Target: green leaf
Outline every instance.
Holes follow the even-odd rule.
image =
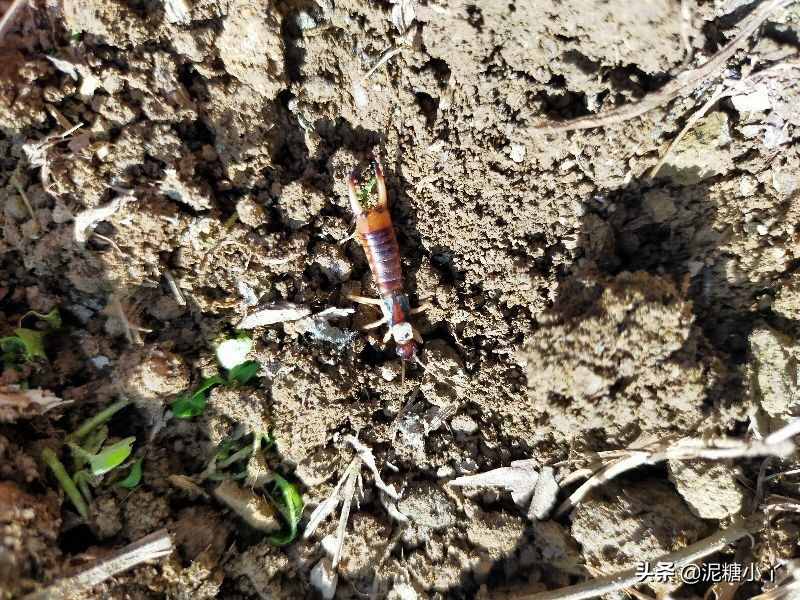
[[[217,450],[214,456],[215,460],[219,461],[227,458],[232,452],[234,445],[235,441],[227,438],[218,444]]]
[[[133,465],[128,475],[117,484],[128,489],[135,489],[139,484],[142,477],[142,465],[143,459],[139,458]]]
[[[44,349],[44,340],[45,332],[24,328],[16,328],[14,332],[23,345],[26,360],[33,360],[37,358],[47,359]]]
[[[256,378],[260,369],[260,363],[252,360],[240,364],[232,368],[228,373],[228,382],[237,384],[242,386],[248,384],[252,379]]]
[[[295,485],[290,483],[278,474],[273,474],[275,484],[281,495],[277,498],[269,495],[271,501],[279,511],[288,526],[288,530],[269,537],[267,541],[274,545],[281,546],[291,543],[296,537],[298,533],[298,525],[303,513],[304,503],[302,496]]]
[[[58,308],[54,308],[46,314],[33,311],[28,311],[20,320],[21,323],[24,319],[30,316],[34,316],[45,322],[50,330],[61,329],[63,323]]]
[[[123,398],[112,404],[83,422],[76,430],[67,436],[67,441],[72,442],[79,441],[87,436],[98,427],[109,421],[116,413],[132,403],[131,401]]]
[[[108,436],[108,428],[106,425],[102,425],[86,436],[81,445],[82,448],[91,454],[95,454],[100,451]]]
[[[217,385],[226,383],[221,376],[216,375],[212,377],[204,379],[196,390],[182,394],[171,404],[171,409],[175,417],[181,419],[186,419],[198,416],[204,412],[207,400],[207,391]]]
[[[92,501],[91,483],[93,483],[93,477],[89,472],[84,469],[82,469],[74,473],[72,478],[78,488],[83,496],[87,503],[91,503]]]
[[[90,455],[89,462],[93,475],[101,475],[110,471],[122,464],[131,454],[133,444],[137,438],[129,437],[105,448],[99,453],[94,455]]]
[[[80,469],[89,463],[90,457],[98,453],[108,437],[108,426],[102,425],[86,436],[80,445],[80,451],[76,451],[73,447],[73,453],[75,468]]]
[[[22,341],[19,337],[15,336],[9,336],[7,337],[0,338],[0,348],[5,352],[9,353],[20,352],[24,352],[25,347]]]
[[[5,364],[15,364],[22,358],[25,362],[40,358],[47,359],[46,355],[44,351],[44,341],[45,332],[24,328],[17,328],[14,336],[0,338],[0,348],[4,352],[3,359]]]
[[[195,393],[204,393],[208,391],[212,388],[218,385],[225,383],[224,379],[219,375],[214,375],[214,376],[206,378],[202,380],[199,387],[195,391]]]
[[[201,393],[195,393],[187,392],[179,396],[171,405],[171,409],[174,416],[179,419],[190,419],[203,413],[205,408],[207,399],[205,394]]]
[[[2,350],[3,354],[2,358],[4,366],[17,366],[26,361],[24,360],[25,347],[21,339],[15,336],[10,336],[8,337],[0,338],[0,349]]]

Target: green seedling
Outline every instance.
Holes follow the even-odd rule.
[[[91,454],[95,454],[100,451],[108,437],[109,431],[107,425],[102,424],[95,430],[89,433],[84,440],[81,445],[82,448]]]
[[[14,330],[14,335],[0,338],[0,348],[3,354],[3,364],[9,366],[17,366],[40,359],[46,360],[47,358],[44,347],[44,338],[50,331],[58,329],[62,326],[62,322],[59,310],[55,308],[46,314],[29,311],[20,320],[19,327]],[[46,325],[44,330],[39,330],[22,327],[22,321],[31,316],[35,316]]]
[[[130,404],[131,400],[121,399],[91,417],[85,421],[73,432],[67,436],[67,442],[77,442],[85,438],[99,427],[108,421],[118,412]]]
[[[200,478],[215,481],[244,479],[248,476],[247,463],[257,452],[265,452],[273,446],[274,441],[268,433],[260,432],[244,435],[244,431],[240,428],[229,438],[221,442],[207,467]],[[275,472],[269,474],[271,489],[266,490],[267,498],[280,514],[286,526],[283,531],[267,538],[268,543],[280,546],[291,543],[297,536],[299,522],[302,516],[304,505],[302,497],[296,486]]]
[[[80,491],[87,503],[91,503],[93,500],[93,495],[91,489],[91,487],[99,483],[98,479],[92,476],[90,472],[85,469],[81,469],[73,474],[72,479],[77,487]]]
[[[135,437],[128,437],[109,445],[105,445],[109,432],[106,423],[118,412],[131,403],[124,399],[116,402],[86,420],[73,432],[66,437],[66,444],[70,451],[75,471],[71,478],[53,450],[47,449],[42,453],[42,458],[52,471],[78,512],[85,519],[89,517],[89,505],[93,499],[92,488],[101,484],[104,475],[123,466],[132,453]],[[128,475],[119,484],[132,489],[138,485],[142,476],[142,459],[134,462]]]
[[[44,349],[44,340],[45,332],[24,328],[18,328],[14,330],[14,335],[0,338],[0,348],[2,348],[4,365],[19,365],[39,359],[47,359]]]
[[[251,360],[238,365],[229,370],[227,377],[227,383],[231,385],[237,385],[244,386],[248,384],[254,379],[256,378],[260,369],[260,364],[256,361]]]
[[[181,419],[186,419],[198,416],[204,412],[210,390],[217,385],[224,384],[225,380],[219,375],[204,379],[196,390],[182,394],[171,404],[171,409],[175,417]]]
[[[62,328],[63,322],[60,313],[57,308],[54,308],[47,313],[40,313],[32,310],[27,312],[20,320],[20,327],[25,319],[31,316],[33,316],[44,322],[49,330],[56,330]]]
[[[274,489],[271,494],[268,490],[268,497],[272,503],[278,510],[287,525],[287,530],[269,537],[267,541],[273,545],[280,546],[289,544],[297,537],[299,524],[304,508],[304,501],[296,486],[277,474],[273,474]]]
[[[118,485],[131,490],[137,487],[141,481],[142,477],[142,465],[143,459],[141,458],[135,461],[128,475],[122,480],[118,482]]]
[[[200,415],[204,412],[210,391],[217,385],[223,385],[235,387],[249,385],[258,375],[260,365],[257,361],[249,360],[244,360],[252,345],[252,340],[245,335],[221,342],[217,348],[217,358],[222,367],[227,371],[225,376],[217,375],[203,379],[197,389],[180,394],[171,404],[172,415],[180,419],[189,419]]]
[[[236,465],[243,461],[247,461],[253,453],[260,448],[260,437],[255,435],[251,441],[247,441],[244,429],[239,428],[234,434],[220,443],[214,455],[201,476],[202,479],[209,479],[215,481],[220,481],[228,479],[241,479],[247,477],[246,465]],[[224,471],[235,464],[237,469],[232,473]]]
[[[100,476],[120,466],[131,454],[133,445],[136,439],[135,437],[128,437],[103,449],[99,452],[95,454],[90,453],[74,443],[70,443],[69,446],[74,456],[88,464],[92,475],[96,476]]]
[[[52,472],[61,485],[74,507],[83,518],[87,519],[89,515],[89,508],[73,480],[69,475],[63,465],[51,449],[47,448],[42,451],[42,459]]]

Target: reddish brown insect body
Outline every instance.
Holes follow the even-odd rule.
[[[357,173],[351,174],[348,183],[351,204],[356,220],[356,235],[363,248],[369,262],[372,274],[381,295],[380,300],[358,297],[350,297],[359,302],[380,304],[383,314],[383,319],[367,327],[373,327],[386,323],[389,328],[386,338],[395,338],[397,355],[406,360],[412,360],[416,358],[417,346],[421,339],[408,320],[411,312],[408,298],[404,291],[399,248],[389,209],[387,192],[381,164],[376,157],[373,164],[375,173],[377,192],[377,199],[359,195]]]

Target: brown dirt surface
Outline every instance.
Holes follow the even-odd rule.
[[[46,359],[14,361],[4,345],[0,387],[44,391],[63,402],[53,409],[0,410],[0,600],[19,598],[165,526],[177,547],[170,556],[108,579],[85,593],[87,598],[416,598],[474,598],[558,588],[678,551],[742,517],[760,517],[751,546],[729,547],[712,560],[770,567],[799,555],[796,456],[712,461],[674,459],[640,467],[596,489],[565,514],[552,510],[594,471],[625,452],[679,440],[760,439],[800,416],[800,149],[799,4],[774,12],[714,78],[659,108],[614,126],[543,135],[533,125],[598,113],[635,101],[702,63],[736,36],[754,6],[748,2],[587,0],[486,2],[430,0],[69,0],[29,1],[0,43],[0,337],[8,338],[57,306],[64,324],[44,337]],[[366,170],[373,152],[382,158],[409,300],[428,309],[411,319],[423,338],[420,361],[402,367],[384,327],[362,329],[380,317],[379,309],[347,298],[378,293],[353,228],[346,179],[353,169]],[[43,448],[55,449],[74,475],[64,439],[83,422],[121,397],[132,403],[105,423],[111,442],[134,436],[144,475],[132,491],[119,484],[130,468],[93,480],[88,519],[82,519],[42,458]],[[247,330],[259,369],[254,385],[220,384],[205,393],[199,415],[180,419],[173,403],[220,373],[215,347],[234,336],[244,316],[274,308],[307,308],[304,317]],[[306,503],[295,542],[277,546],[236,508],[249,502],[276,516],[273,472],[296,484]],[[539,521],[525,503],[540,502],[533,481],[476,488],[448,486],[450,480],[512,465],[553,466],[561,489]],[[721,83],[728,92],[671,148],[656,178],[649,175],[670,144]],[[341,502],[312,535],[303,536],[313,511],[332,496]],[[224,504],[212,491],[231,475],[244,502]],[[239,461],[225,461],[232,442],[262,447]],[[347,517],[341,560],[334,568],[340,510]],[[678,590],[684,597],[703,596],[708,583]],[[673,582],[650,586],[662,596],[681,587]],[[737,599],[758,593],[760,580],[742,588]]]

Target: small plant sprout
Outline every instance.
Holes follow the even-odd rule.
[[[21,318],[18,327],[13,331],[14,335],[0,338],[0,350],[2,350],[4,366],[18,367],[26,363],[38,360],[47,360],[44,345],[46,335],[52,331],[58,329],[63,325],[57,308],[55,308],[46,314],[30,311]],[[31,316],[35,317],[45,325],[43,329],[34,329],[22,326],[23,322]]]
[[[399,498],[399,494],[392,486],[385,483],[380,475],[372,450],[349,434],[344,439],[346,443],[353,447],[356,455],[348,465],[330,496],[318,505],[310,516],[303,538],[307,539],[312,536],[320,524],[342,504],[332,549],[332,568],[336,568],[342,555],[346,533],[346,529],[357,488],[363,494],[363,484],[361,474],[362,467],[366,466],[373,476],[375,486],[380,490],[382,502],[387,511],[393,519],[403,524],[408,523],[408,518],[396,507],[395,503]]]
[[[69,445],[74,457],[83,461],[89,465],[91,474],[95,476],[100,476],[105,474],[122,465],[131,454],[136,437],[128,437],[102,449],[102,450],[94,454],[87,451],[75,444]]]
[[[136,438],[131,436],[107,445],[109,431],[106,423],[118,412],[131,403],[124,399],[116,402],[86,420],[73,432],[67,436],[65,444],[70,450],[74,471],[71,477],[53,449],[45,449],[41,457],[59,482],[75,508],[84,519],[88,518],[89,511],[88,507],[92,500],[92,488],[102,484],[104,476],[127,465],[131,465],[131,469],[127,476],[118,484],[131,490],[139,484],[142,476],[142,457],[132,463],[127,462],[132,453]]]
[[[200,476],[201,480],[209,479],[215,481],[230,479],[243,479],[247,477],[247,464],[253,455],[262,450],[268,450],[273,443],[268,434],[261,432],[248,433],[243,426],[239,426],[232,435],[220,443],[206,468]]]
[[[224,384],[225,380],[219,375],[214,376],[203,379],[200,384],[195,390],[181,394],[171,403],[171,410],[174,416],[179,419],[189,419],[200,415],[204,412],[210,390],[217,385]]]
[[[257,377],[261,365],[256,361],[246,360],[247,355],[252,347],[252,340],[244,334],[234,338],[223,341],[217,346],[217,357],[219,364],[228,372],[224,375],[217,374],[203,379],[197,388],[179,395],[171,404],[172,415],[180,419],[189,419],[203,414],[211,390],[218,385],[234,386],[245,386],[251,384]]]
[[[289,482],[281,476],[276,473],[272,475],[273,479],[272,491],[267,490],[267,494],[272,504],[276,507],[286,524],[284,531],[273,535],[268,538],[268,542],[277,546],[289,545],[297,536],[299,522],[302,517],[304,506],[304,501],[296,485]]]
[[[58,308],[54,308],[47,313],[40,313],[32,310],[27,312],[20,320],[19,325],[21,328],[24,321],[29,317],[34,317],[44,322],[49,330],[56,330],[61,328],[63,324],[61,316]]]
[[[262,484],[270,504],[285,523],[283,530],[268,537],[267,541],[275,545],[285,545],[290,543],[297,537],[298,529],[304,506],[302,496],[296,486],[277,473],[268,470],[261,478],[251,480],[250,476],[251,464],[256,457],[263,457],[263,453],[273,447],[273,441],[268,434],[260,432],[246,433],[241,425],[232,436],[220,443],[217,450],[206,468],[200,476],[200,480],[206,480],[228,482],[246,479],[250,489]]]
[[[131,401],[127,399],[121,399],[97,413],[85,421],[73,432],[67,436],[67,442],[78,442],[103,425],[111,419],[115,414],[129,405]]]
[[[120,486],[131,490],[136,488],[142,480],[142,468],[143,458],[139,458],[134,462],[128,475],[117,484]]]
[[[232,367],[228,373],[228,384],[235,385],[244,386],[249,384],[252,380],[256,378],[260,369],[260,364],[255,361],[247,361]]]
[[[74,507],[83,519],[87,519],[89,515],[89,509],[87,504],[73,480],[67,472],[64,466],[58,458],[53,450],[47,448],[42,451],[42,460],[50,469],[61,485]]]

